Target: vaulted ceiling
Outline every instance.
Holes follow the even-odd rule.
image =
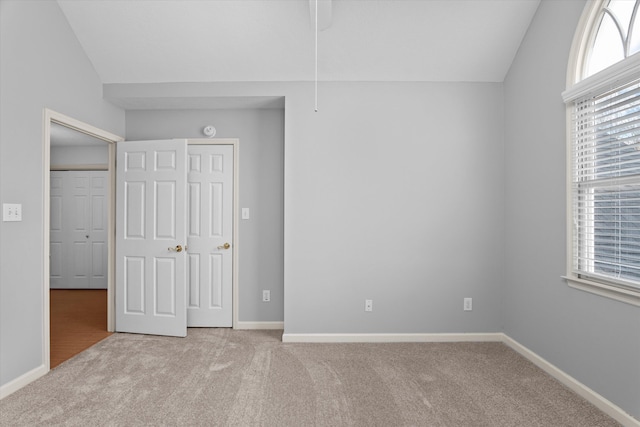
[[[309,17],[315,0],[94,0],[90,1],[58,0],[59,5],[103,83],[208,82],[309,81],[314,79],[314,54],[315,20]],[[462,81],[495,82],[503,81],[540,0],[332,0],[330,6],[330,25],[318,33],[318,78],[322,81]]]

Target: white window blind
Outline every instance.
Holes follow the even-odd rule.
[[[640,77],[630,82],[583,95],[573,101],[572,114],[572,153],[573,253],[573,273],[578,277],[606,282],[629,289],[640,290]]]

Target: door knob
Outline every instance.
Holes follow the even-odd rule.
[[[175,248],[171,247],[168,248],[169,251],[181,252],[183,249],[181,245],[177,245]]]
[[[226,244],[217,247],[217,249],[225,249],[225,250],[230,248],[231,245],[228,243],[224,243]]]

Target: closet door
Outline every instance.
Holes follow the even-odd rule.
[[[189,297],[187,310],[189,327],[232,327],[233,224],[234,166],[233,145],[188,145],[188,269],[187,280]]]
[[[117,164],[116,265],[116,331],[123,332],[176,336],[186,336],[187,319],[186,312],[186,188],[187,184],[186,163],[187,146],[185,140],[125,141],[117,144]]]
[[[108,225],[107,221],[108,203],[108,172],[104,171],[90,173],[90,188],[89,211],[90,221],[88,225],[89,229],[88,238],[89,249],[88,254],[90,258],[88,276],[89,284],[89,288],[94,289],[107,289],[108,253]]]
[[[69,287],[68,274],[63,265],[65,258],[65,246],[67,239],[65,238],[66,226],[65,228],[63,205],[64,207],[64,190],[65,172],[61,171],[52,171],[50,175],[50,280],[50,288],[56,289]]]
[[[51,213],[50,217],[51,271],[50,287],[66,289],[107,289],[107,195],[108,171],[53,171],[51,175]]]

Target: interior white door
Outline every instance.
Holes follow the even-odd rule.
[[[108,173],[104,171],[52,171],[51,176],[51,210],[50,219],[51,271],[50,288],[97,289],[107,289],[107,211]]]
[[[51,172],[50,177],[50,288],[65,288],[68,282],[67,278],[68,274],[63,265],[64,260],[66,259],[64,251],[67,239],[65,235],[64,213],[63,211],[65,195],[64,192],[64,174],[61,172]]]
[[[116,331],[175,336],[186,336],[186,250],[186,188],[187,184],[186,163],[187,145],[186,140],[165,140],[161,141],[149,141],[121,142],[117,144],[116,282]]]
[[[65,200],[65,218],[67,225],[67,232],[71,239],[69,248],[70,250],[65,259],[65,267],[69,274],[69,288],[80,288],[88,286],[89,282],[89,267],[90,259],[89,252],[91,248],[89,243],[90,221],[90,176],[86,173],[79,174],[74,171],[69,171],[69,179],[65,184],[65,192],[69,193]]]
[[[188,290],[187,323],[189,327],[232,327],[232,298],[233,240],[233,194],[234,162],[232,145],[188,145],[188,261],[187,276]]]
[[[108,275],[108,225],[107,221],[108,203],[108,190],[109,176],[107,171],[92,171],[89,175],[90,196],[89,207],[89,217],[90,221],[88,225],[89,233],[84,237],[88,239],[89,248],[88,255],[90,259],[88,275],[89,285],[89,289],[107,289]]]

